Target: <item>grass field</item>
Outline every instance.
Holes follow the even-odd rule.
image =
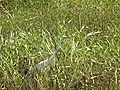
[[[3,5],[7,11],[5,14],[0,15],[0,90],[120,90],[120,0],[4,0]],[[60,39],[64,35],[71,38],[66,39],[56,57],[56,61],[49,70],[43,70],[37,74],[32,76],[25,77],[26,72],[35,65],[39,62],[51,57],[58,44]]]

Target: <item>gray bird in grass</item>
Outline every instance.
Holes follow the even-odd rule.
[[[29,74],[35,74],[37,72],[41,71],[41,70],[46,68],[46,67],[51,65],[51,64],[55,62],[55,57],[59,50],[63,42],[66,38],[66,36],[63,36],[60,41],[59,45],[58,46],[54,52],[51,58],[50,58],[46,60],[44,60],[37,64],[32,68],[31,69],[29,72]]]

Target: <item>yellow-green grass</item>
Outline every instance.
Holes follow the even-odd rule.
[[[120,1],[118,0],[66,0],[28,0],[26,3],[25,0],[12,0],[14,1],[9,0],[5,0],[3,4],[7,11],[7,14],[0,16],[0,89],[7,90],[119,90],[120,88],[120,24]],[[26,77],[25,75],[28,69],[32,68],[36,64],[41,61],[51,57],[54,51],[58,44],[60,39],[64,35],[70,37],[63,44],[56,58],[56,62],[51,66],[49,70],[41,71],[37,75],[31,76]]]

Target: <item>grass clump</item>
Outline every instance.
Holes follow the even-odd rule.
[[[0,15],[0,76],[0,89],[7,90],[119,90],[120,88],[120,63],[119,65],[120,59],[120,35],[119,31],[120,27],[119,25],[120,17],[120,11],[119,0],[112,1],[108,0],[94,1],[86,0],[82,1],[76,0],[60,0],[62,1],[56,0],[40,0],[42,1],[34,0],[12,0],[14,1],[9,0],[5,0],[3,3],[4,8],[6,9],[7,13],[3,15]],[[28,70],[41,61],[51,57],[58,44],[60,39],[64,34],[69,38],[64,43],[56,57],[56,62],[51,66],[49,70],[39,72],[37,75],[33,76],[25,77]]]

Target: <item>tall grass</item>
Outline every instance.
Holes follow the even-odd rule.
[[[9,13],[0,16],[0,89],[7,90],[119,90],[120,88],[120,31],[119,33],[120,25],[120,4],[119,0],[97,0],[99,1],[91,0],[46,0],[27,0],[29,1],[23,0],[5,0],[3,5]],[[41,61],[51,57],[52,54],[58,44],[60,39],[64,34],[68,37],[72,37],[66,40],[58,54],[56,58],[56,62],[51,66],[50,70],[42,71],[37,74],[38,75],[33,76],[25,77],[28,70]]]

